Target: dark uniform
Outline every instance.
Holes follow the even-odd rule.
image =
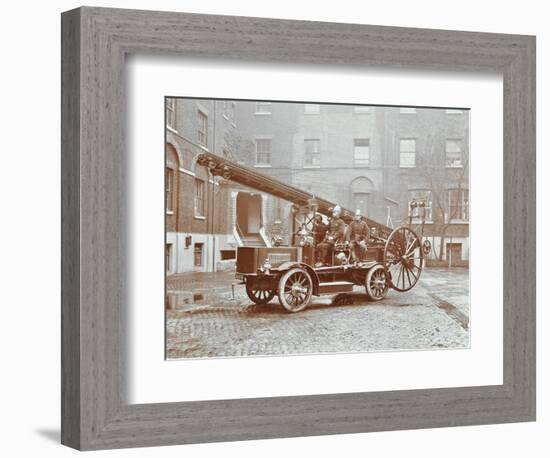
[[[353,220],[350,225],[350,239],[352,248],[352,252],[355,260],[358,261],[362,260],[364,256],[369,233],[369,228],[366,222],[362,220],[359,221]]]
[[[326,264],[332,264],[332,250],[335,244],[344,240],[344,236],[345,224],[341,218],[337,218],[333,217],[330,221],[329,227],[325,237],[323,241],[318,245],[319,251],[319,256],[320,260]]]
[[[316,245],[322,243],[328,230],[328,224],[325,224],[322,220],[320,221],[315,221],[313,228],[314,241]]]
[[[315,262],[322,262],[322,259],[320,255],[320,251],[319,246],[324,240],[329,227],[328,224],[325,224],[322,219],[315,221],[313,227],[313,232],[315,248]]]

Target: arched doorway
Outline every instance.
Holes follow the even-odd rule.
[[[368,215],[372,205],[372,198],[374,187],[373,183],[368,177],[358,177],[353,180],[350,185],[351,191],[351,202],[353,211],[360,210],[362,215]]]

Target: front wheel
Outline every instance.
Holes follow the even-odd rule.
[[[382,264],[377,264],[368,271],[366,276],[365,283],[366,294],[371,301],[378,301],[384,298],[388,292],[389,286],[386,276],[386,272]]]
[[[257,287],[253,284],[248,284],[247,282],[246,287],[246,291],[247,295],[251,301],[255,303],[260,305],[264,305],[268,303],[272,300],[276,293],[274,290],[270,290],[262,289]]]
[[[304,269],[298,268],[294,268],[285,273],[280,279],[278,291],[278,296],[280,304],[289,312],[299,312],[306,308],[311,299],[313,290],[313,283],[310,275]]]

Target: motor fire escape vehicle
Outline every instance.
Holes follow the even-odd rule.
[[[315,248],[312,243],[314,218],[318,213],[331,217],[334,203],[227,159],[211,153],[202,153],[198,160],[199,164],[206,166],[212,174],[293,203],[294,213],[291,246],[266,246],[260,247],[238,246],[236,257],[236,278],[244,284],[249,299],[257,304],[267,304],[277,296],[282,307],[289,312],[298,312],[304,310],[315,296],[330,294],[351,293],[355,285],[363,286],[370,301],[381,301],[391,289],[400,292],[410,291],[418,282],[424,265],[424,257],[430,252],[431,246],[428,240],[422,240],[427,205],[425,199],[413,199],[409,204],[409,216],[407,225],[393,229],[365,217],[370,233],[364,256],[358,261],[352,259],[350,241],[343,241],[334,245],[331,265],[315,267]],[[342,219],[350,221],[354,212],[342,208]]]

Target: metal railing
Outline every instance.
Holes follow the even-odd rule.
[[[238,223],[239,222],[235,222],[235,226],[234,227],[236,234],[237,242],[238,246],[246,246],[245,237],[244,239],[244,234],[241,229]]]

